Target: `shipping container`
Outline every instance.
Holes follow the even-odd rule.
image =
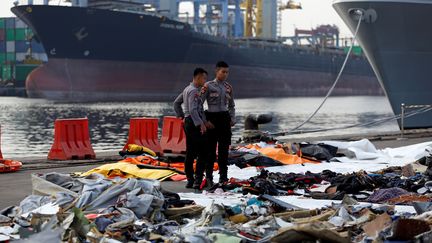
[[[6,44],[6,52],[15,52],[15,41],[7,41]]]
[[[27,52],[30,46],[30,42],[21,40],[19,41],[15,41],[15,52]]]
[[[17,18],[15,20],[15,28],[27,28],[27,26],[21,19]]]
[[[16,59],[14,59],[18,62],[23,62],[26,58],[27,55],[30,55],[26,52],[16,52]]]
[[[1,76],[2,80],[11,80],[12,78],[12,69],[11,65],[2,65],[2,74]]]
[[[0,53],[4,54],[6,51],[6,42],[4,41],[0,41]]]
[[[15,29],[6,29],[6,40],[9,41],[13,41],[15,38]]]
[[[6,54],[4,53],[0,53],[0,65],[4,64],[6,61]]]
[[[7,30],[8,29],[14,29],[15,27],[15,18],[6,18],[5,25]]]
[[[26,64],[18,64],[20,65],[15,65],[15,80],[18,81],[25,81],[29,73],[37,67],[40,65]]]
[[[6,53],[6,61],[10,62],[14,62],[15,60],[15,52],[11,53],[7,52],[9,53]]]
[[[22,63],[26,63],[25,62],[26,59],[30,59],[30,57],[31,55],[31,60],[32,59],[38,61],[43,62],[47,62],[48,60],[48,58],[46,54],[44,53],[33,53],[30,55],[30,54],[26,52],[17,52],[16,55],[16,62]]]
[[[27,30],[23,28],[16,28],[15,31],[15,40],[18,41],[23,41],[28,39],[27,36]]]
[[[4,29],[5,27],[5,18],[0,18],[0,29]]]
[[[0,29],[0,41],[4,41],[5,39],[5,30],[4,29]]]
[[[353,46],[352,50],[352,54],[356,55],[360,55],[358,56],[362,55],[362,48],[359,46]],[[344,47],[344,51],[346,54],[349,50],[349,47]]]

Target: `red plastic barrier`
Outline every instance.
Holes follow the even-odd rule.
[[[162,150],[158,138],[158,118],[130,118],[130,127],[129,131],[128,140],[126,144],[122,150],[127,150],[129,144],[135,144],[146,147],[152,150],[158,154],[161,154]]]
[[[96,157],[93,149],[90,142],[89,133],[88,122],[87,118],[80,118],[76,119],[56,119],[55,124],[54,138],[54,142],[50,151],[48,155],[48,159],[53,160],[60,160],[83,159],[93,159]]]
[[[186,154],[186,138],[183,127],[183,123],[182,119],[170,116],[166,116],[163,120],[163,124],[161,142],[160,142],[162,149],[163,153],[171,153]]]

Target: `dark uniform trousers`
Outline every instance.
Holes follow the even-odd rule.
[[[185,117],[184,128],[186,136],[186,148],[185,169],[185,173],[189,182],[194,182],[194,172],[193,167],[194,159],[197,158],[196,170],[195,174],[198,181],[202,180],[203,174],[206,166],[205,164],[208,160],[208,139],[207,134],[201,134],[199,126],[195,126],[191,117]]]
[[[213,167],[212,162],[216,161],[216,147],[218,151],[218,160],[217,158],[219,168],[220,180],[227,180],[227,170],[228,154],[229,146],[231,143],[231,120],[230,115],[228,111],[224,112],[208,112],[207,110],[206,115],[207,121],[209,121],[216,127],[213,129],[208,129],[209,149],[209,162],[207,167],[206,165],[206,174],[208,178],[212,173]]]

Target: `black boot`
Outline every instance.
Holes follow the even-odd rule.
[[[186,184],[185,188],[193,188],[194,181],[193,183],[193,181],[189,181],[189,179]]]
[[[219,183],[222,184],[226,184],[228,182],[228,178],[227,177],[223,177],[221,176],[219,180]]]
[[[198,189],[199,191],[202,181],[202,179],[197,178],[193,184],[193,188],[196,189]]]

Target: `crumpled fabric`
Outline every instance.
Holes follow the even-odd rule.
[[[337,147],[321,143],[315,144],[306,144],[300,143],[300,146],[303,157],[304,156],[312,157],[318,160],[324,161],[328,161],[334,157],[336,156],[338,148]]]
[[[98,173],[103,175],[108,178],[111,178],[119,176],[125,178],[134,178],[153,179],[162,181],[174,175],[179,174],[173,170],[165,169],[155,169],[139,168],[138,165],[125,162],[118,162],[111,164],[106,164],[86,172],[81,175],[86,176],[94,173]]]
[[[384,189],[380,189],[374,192],[368,199],[368,201],[375,203],[378,203],[385,202],[391,199],[398,197],[402,195],[409,194],[409,192],[403,189],[394,187],[392,188]]]
[[[55,172],[51,172],[51,173],[44,174],[40,177],[59,186],[67,189],[74,192],[79,192],[81,191],[83,186],[79,181],[75,180],[71,176],[67,174],[63,174]]]
[[[265,156],[246,153],[241,154],[243,155],[232,156],[231,152],[230,155],[228,159],[228,164],[234,164],[238,167],[240,168],[244,168],[250,166],[258,166],[263,167],[278,166],[283,165],[281,162]]]
[[[75,200],[75,197],[72,195],[68,193],[62,192],[60,192],[56,194],[55,199],[55,204],[61,206],[61,207],[67,205],[71,203]]]
[[[30,195],[21,201],[19,206],[21,210],[20,214],[24,214],[29,212],[51,202],[51,201],[50,197],[46,196],[32,195]]]
[[[120,195],[125,194],[134,190],[137,188],[141,189],[143,193],[153,195],[158,198],[163,199],[163,194],[159,190],[160,184],[152,180],[148,180],[140,179],[129,178],[117,184],[113,185],[99,195],[97,198],[86,205],[86,210],[91,210],[99,208],[104,208],[115,204]]]
[[[80,192],[80,196],[75,206],[79,208],[81,208],[94,200],[104,191],[113,184],[112,183],[112,182],[108,180],[104,180],[102,176],[100,175],[94,179],[78,178],[80,179],[76,179],[81,182],[83,185],[82,191]]]
[[[278,161],[286,165],[295,164],[312,163],[316,163],[318,162],[314,161],[299,157],[299,156],[286,153],[283,148],[276,148],[272,146],[263,147],[263,148],[257,145],[248,145],[247,148],[253,148],[260,152],[261,154]]]
[[[125,197],[126,203],[125,201],[124,206],[130,209],[135,213],[138,218],[142,218],[143,216],[147,216],[150,210],[150,208],[159,208],[163,206],[164,202],[164,200],[149,194],[144,194],[141,189],[142,188],[136,188],[130,192],[126,193]]]

